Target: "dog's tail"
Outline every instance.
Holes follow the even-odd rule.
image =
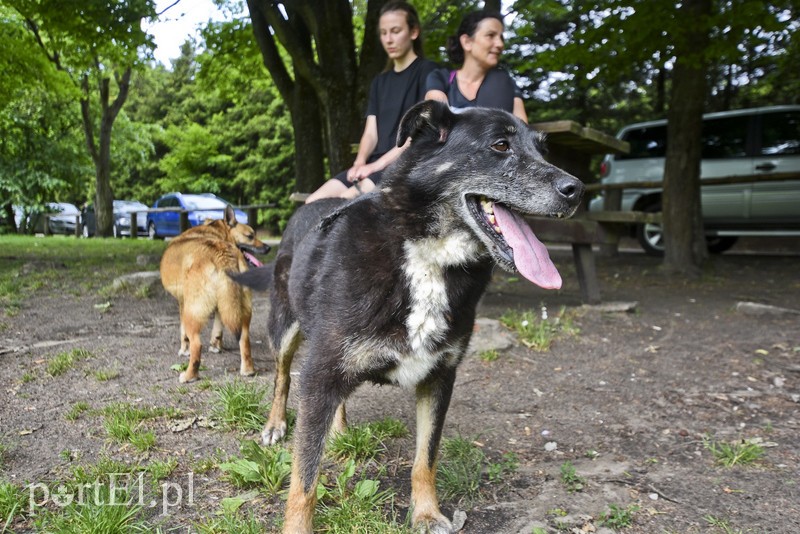
[[[240,273],[228,272],[228,276],[232,278],[238,284],[260,291],[266,291],[272,283],[274,276],[274,261],[260,267],[252,268]]]

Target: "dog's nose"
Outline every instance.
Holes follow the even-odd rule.
[[[572,204],[579,202],[584,192],[584,186],[582,182],[576,178],[571,176],[564,176],[556,180],[555,186],[559,194],[561,194],[566,200]]]

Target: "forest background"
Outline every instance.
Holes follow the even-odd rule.
[[[10,224],[13,204],[34,208],[55,200],[80,205],[114,198],[137,199],[148,204],[170,191],[215,193],[236,205],[275,203],[277,208],[261,212],[259,223],[277,234],[295,206],[287,199],[293,190],[306,191],[351,162],[350,143],[358,142],[369,81],[386,63],[375,31],[378,11],[385,0],[338,0],[285,2],[218,0],[225,20],[207,23],[198,42],[189,39],[168,67],[153,60],[154,41],[145,22],[159,18],[153,0],[61,0],[2,0],[0,8],[0,208]],[[696,106],[707,112],[768,105],[800,103],[800,45],[794,35],[800,21],[800,0],[690,0],[680,3],[658,0],[518,0],[486,3],[503,10],[508,28],[504,62],[523,92],[530,122],[569,119],[611,134],[629,122],[667,117],[683,33],[700,32],[706,39],[684,65],[703,73],[702,99]],[[446,66],[445,39],[455,30],[464,11],[485,5],[477,1],[412,0],[421,15],[426,56]],[[686,10],[700,7],[697,17]]]

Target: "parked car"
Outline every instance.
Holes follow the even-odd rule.
[[[774,106],[716,113],[704,115],[701,178],[706,179],[738,175],[752,175],[800,172],[800,106]],[[710,252],[722,252],[733,246],[739,236],[800,236],[800,180],[785,180],[702,186],[701,191],[702,211]],[[630,153],[606,156],[601,166],[602,184],[613,183],[663,180],[667,121],[659,120],[628,125],[621,129],[616,137],[630,143]],[[654,212],[661,211],[661,189],[625,188],[623,192],[621,209]],[[657,223],[636,226],[635,234],[640,244],[649,255],[660,255],[664,252],[662,229]],[[590,210],[603,210],[603,197],[591,201]]]
[[[51,202],[46,205],[46,211],[31,213],[28,222],[28,226],[33,228],[34,233],[44,233],[45,220],[47,219],[50,233],[57,234],[74,235],[77,227],[80,211],[74,204],[59,202]]]
[[[147,229],[146,210],[149,210],[148,206],[138,201],[132,200],[113,200],[113,217],[114,221],[112,229],[112,234],[115,238],[131,235],[130,227],[131,223],[131,212],[137,212],[137,235],[147,236]],[[94,206],[91,203],[82,210],[82,215],[81,220],[83,237],[90,237],[96,235],[96,219]]]
[[[175,211],[149,212],[147,216],[147,234],[152,239],[180,235],[180,210],[188,211],[188,223],[192,227],[202,224],[207,220],[222,219],[224,215],[224,208],[230,204],[222,199],[210,193],[195,194],[169,193],[161,197],[154,203],[153,208],[174,208]],[[249,219],[243,211],[236,209],[235,212],[237,221],[247,224]]]

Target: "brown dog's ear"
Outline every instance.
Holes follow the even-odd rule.
[[[230,205],[226,205],[225,209],[224,216],[225,221],[230,228],[232,228],[236,226],[238,222],[237,222],[234,209]]]
[[[421,137],[430,137],[434,142],[445,143],[451,129],[455,115],[451,112],[447,104],[433,100],[427,100],[413,106],[402,118],[398,131],[397,146],[403,146],[409,137],[414,141]]]

